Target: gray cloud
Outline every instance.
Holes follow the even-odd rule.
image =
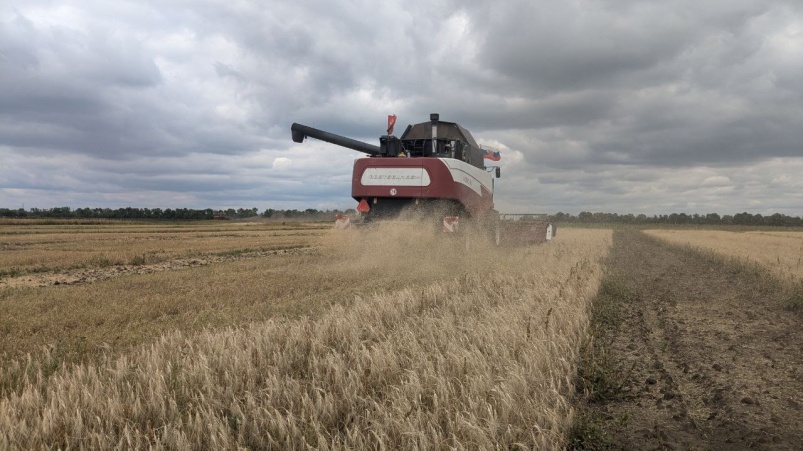
[[[350,171],[355,152],[321,143],[292,144],[288,125],[297,121],[373,143],[384,132],[386,114],[397,113],[400,127],[426,120],[430,111],[468,127],[480,141],[503,148],[503,178],[497,182],[499,209],[520,211],[721,212],[747,211],[800,215],[803,126],[803,7],[798,2],[749,0],[697,2],[576,1],[506,2],[468,1],[349,2],[336,5],[322,1],[229,2],[174,1],[137,3],[32,1],[20,6],[0,5],[0,206],[99,206],[315,208],[350,207]]]

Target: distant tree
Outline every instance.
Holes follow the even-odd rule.
[[[752,221],[752,216],[751,214],[746,212],[741,212],[743,213],[738,213],[733,216],[733,224],[740,225],[749,225]]]
[[[552,216],[553,221],[558,222],[569,222],[570,217],[572,216],[562,212],[558,212]]]

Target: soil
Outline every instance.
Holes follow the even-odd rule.
[[[308,252],[312,248],[304,247],[302,248],[292,248],[256,251],[222,255],[214,254],[209,254],[196,257],[179,258],[152,264],[132,265],[112,265],[101,267],[92,267],[53,272],[37,273],[29,273],[13,277],[0,278],[0,287],[39,287],[59,285],[71,285],[86,284],[121,276],[135,274],[147,274],[164,271],[178,270],[209,265],[229,261],[253,259],[273,255]]]
[[[604,419],[603,427],[612,438],[613,449],[803,449],[803,316],[784,308],[783,292],[770,277],[719,262],[690,251],[665,245],[636,231],[616,231],[609,268],[626,288],[627,300],[620,306],[622,323],[606,340],[622,371],[623,385],[618,397],[590,405]]]

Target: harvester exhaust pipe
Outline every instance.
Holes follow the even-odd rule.
[[[311,127],[296,123],[293,123],[291,127],[292,138],[294,142],[301,143],[307,137],[312,137],[330,143],[355,150],[364,153],[374,156],[380,154],[380,147],[332,133],[327,132]]]
[[[432,156],[437,155],[437,137],[439,117],[439,113],[431,113],[430,118],[432,126]]]

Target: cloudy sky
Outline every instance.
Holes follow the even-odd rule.
[[[803,214],[803,2],[775,0],[533,0],[496,2],[480,0],[340,0],[189,0],[81,1],[12,0],[0,2],[0,208],[54,207],[351,208],[350,175],[356,152],[310,139],[299,145],[290,140],[290,123],[299,122],[372,143],[385,131],[387,114],[398,114],[397,130],[427,119],[431,111],[468,128],[479,141],[502,149],[502,177],[497,183],[496,206],[503,212],[721,213]]]

